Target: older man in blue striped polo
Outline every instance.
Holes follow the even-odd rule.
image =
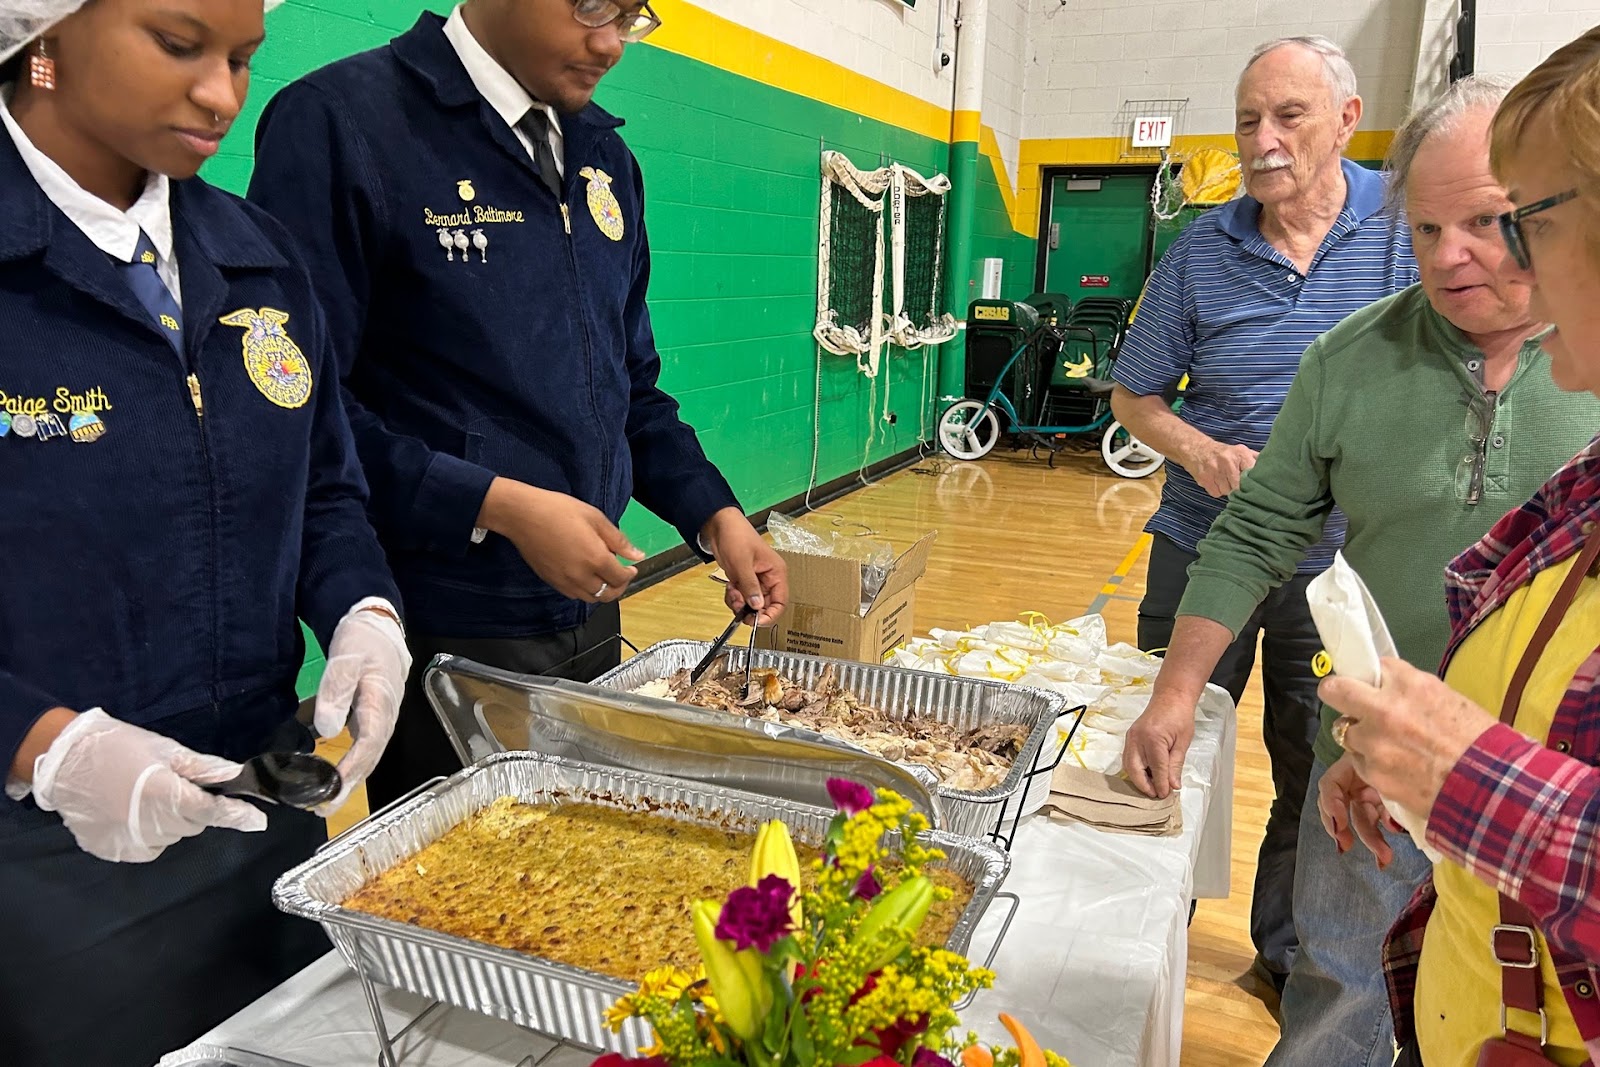
[[[1348,315],[1419,280],[1404,222],[1383,210],[1384,178],[1342,158],[1363,112],[1353,70],[1338,46],[1322,37],[1298,37],[1271,41],[1255,50],[1239,79],[1236,95],[1236,134],[1246,195],[1203,215],[1180,236],[1157,266],[1115,371],[1114,413],[1132,432],[1172,459],[1160,507],[1146,528],[1154,535],[1146,595],[1139,609],[1139,642],[1144,649],[1166,648],[1197,546],[1263,448],[1306,347]],[[1307,608],[1305,584],[1328,565],[1344,537],[1344,517],[1335,511],[1322,542],[1307,555],[1296,578],[1269,595],[1221,659],[1210,679],[1239,701],[1261,645],[1265,704],[1263,731],[1276,790],[1259,856],[1251,920],[1257,975],[1281,991],[1297,947],[1292,908],[1297,831],[1319,725],[1319,703],[1310,661],[1321,646]],[[1147,793],[1163,795],[1176,786],[1193,727],[1191,709],[1159,709],[1153,704],[1129,745],[1128,773]],[[1181,412],[1173,413],[1166,397],[1186,374],[1190,379]]]

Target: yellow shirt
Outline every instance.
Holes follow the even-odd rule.
[[[1490,932],[1500,919],[1497,893],[1459,865],[1446,861],[1433,867],[1438,901],[1426,928],[1417,981],[1414,1015],[1420,1050],[1427,1067],[1474,1067],[1482,1043],[1500,1036],[1501,972],[1490,951]],[[1497,716],[1517,664],[1576,557],[1540,573],[1475,630],[1459,648],[1445,677],[1451,687]],[[1600,622],[1600,582],[1587,577],[1527,683],[1514,725],[1525,736],[1544,743],[1558,705],[1578,668],[1592,654]],[[1550,1035],[1547,1055],[1558,1064],[1581,1067],[1590,1061],[1556,978],[1543,936],[1539,937],[1539,956]],[[1537,1037],[1540,1025],[1536,1016],[1511,1010],[1508,1026]]]

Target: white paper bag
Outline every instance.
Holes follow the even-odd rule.
[[[1398,657],[1398,652],[1375,602],[1361,578],[1339,551],[1330,567],[1307,585],[1307,596],[1311,615],[1335,673],[1376,686],[1381,682],[1380,661],[1381,657]],[[1443,857],[1425,842],[1426,818],[1404,809],[1385,799],[1385,806],[1394,819],[1405,829],[1431,862],[1437,862]]]

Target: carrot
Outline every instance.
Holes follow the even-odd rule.
[[[1015,1017],[1005,1013],[999,1013],[999,1020],[1011,1034],[1016,1043],[1019,1056],[1019,1067],[1047,1067],[1043,1051],[1031,1034]]]

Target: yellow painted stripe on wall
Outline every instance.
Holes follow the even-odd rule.
[[[1022,166],[1101,165],[1118,163],[1123,141],[1116,137],[1083,137],[1073,138],[1023,140],[1021,158]],[[1384,156],[1393,137],[1392,131],[1356,131],[1345,154],[1356,159],[1379,159]],[[1230,152],[1237,152],[1237,145],[1231,133],[1177,136],[1174,140],[1173,152],[1190,152],[1203,148],[1218,148]]]
[[[650,36],[648,44],[759,82],[942,141],[951,137],[951,110],[926,101],[681,0],[658,0],[652,5],[662,19],[662,27]]]
[[[989,158],[1015,232],[1037,238],[1042,167],[1081,165],[1116,165],[1123,141],[1115,137],[1045,138],[1021,141],[1019,153],[1019,175],[1014,188],[991,127],[982,126],[978,112],[956,111],[934,104],[710,12],[684,0],[654,0],[664,25],[648,38],[648,44],[753,80],[940,141],[978,141],[981,154]],[[1382,159],[1393,136],[1391,131],[1360,131],[1355,134],[1347,154],[1358,159]],[[1233,136],[1225,133],[1176,137],[1173,149],[1184,152],[1210,146],[1235,151]]]
[[[1007,202],[1014,230],[1029,237],[1038,237],[1043,167],[1113,165],[1120,162],[1122,141],[1114,136],[1093,138],[1032,139],[1021,141],[1019,153],[1019,175],[1015,195]],[[1380,159],[1386,156],[1394,131],[1356,131],[1346,152],[1349,157],[1363,160]],[[1235,153],[1237,146],[1232,134],[1182,135],[1174,139],[1173,151],[1190,152],[1209,146]]]
[[[1017,204],[1012,180],[1008,171],[998,144],[997,136],[992,127],[982,125],[979,146],[979,152],[989,160],[1008,215],[1013,221],[1013,229],[1016,230]]]

